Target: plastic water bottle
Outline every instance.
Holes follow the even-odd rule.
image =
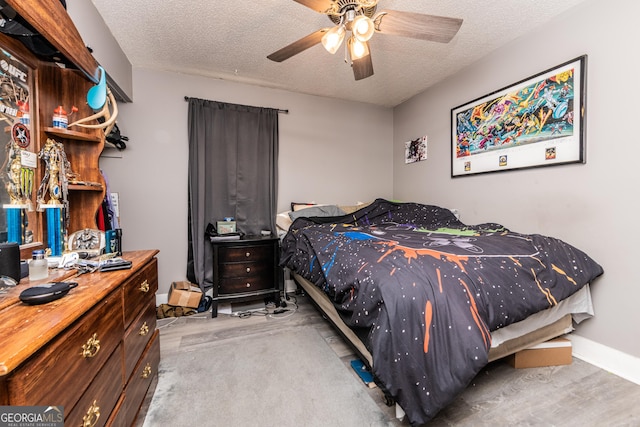
[[[46,279],[48,276],[48,262],[44,256],[44,250],[34,250],[32,253],[32,259],[29,263],[29,281]]]
[[[62,106],[58,106],[54,111],[52,122],[53,127],[63,129],[67,129],[68,123],[68,118],[67,113]]]

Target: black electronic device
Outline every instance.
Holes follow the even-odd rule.
[[[20,300],[26,304],[35,305],[47,303],[56,300],[65,296],[72,289],[79,285],[75,282],[52,282],[30,287],[21,292],[19,296]]]
[[[132,268],[132,262],[119,258],[114,258],[101,262],[98,268],[99,272],[105,272]]]
[[[21,273],[20,250],[19,245],[14,242],[7,242],[3,243],[0,243],[0,275],[8,276],[19,282],[22,276]]]

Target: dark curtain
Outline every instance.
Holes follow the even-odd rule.
[[[246,235],[260,235],[261,230],[267,230],[276,235],[275,221],[277,202],[278,138],[278,109],[273,109],[239,105],[192,98],[188,98],[188,136],[189,140],[188,215],[189,243],[187,277],[192,283],[198,283],[203,290],[212,288],[213,271],[212,248],[205,234],[206,225],[233,216],[238,230]]]

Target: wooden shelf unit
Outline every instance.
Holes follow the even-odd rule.
[[[42,128],[40,137],[41,146],[50,138],[62,143],[72,171],[78,174],[81,181],[98,183],[98,186],[72,184],[68,185],[69,217],[68,234],[86,228],[96,228],[95,216],[105,196],[105,182],[99,168],[99,157],[104,147],[104,132],[100,129],[71,128],[63,129],[51,127],[54,108],[61,106],[70,113],[72,106],[79,108],[69,119],[70,123],[78,118],[90,116],[93,112],[86,102],[86,93],[94,85],[76,71],[62,68],[54,64],[43,64],[38,70],[39,103],[40,101],[39,118]]]

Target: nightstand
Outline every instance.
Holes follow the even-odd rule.
[[[240,302],[265,297],[272,297],[275,302],[279,302],[282,285],[282,270],[279,266],[279,239],[275,237],[247,236],[237,240],[228,240],[212,241],[213,255],[213,290],[212,317],[217,317],[218,302]]]

